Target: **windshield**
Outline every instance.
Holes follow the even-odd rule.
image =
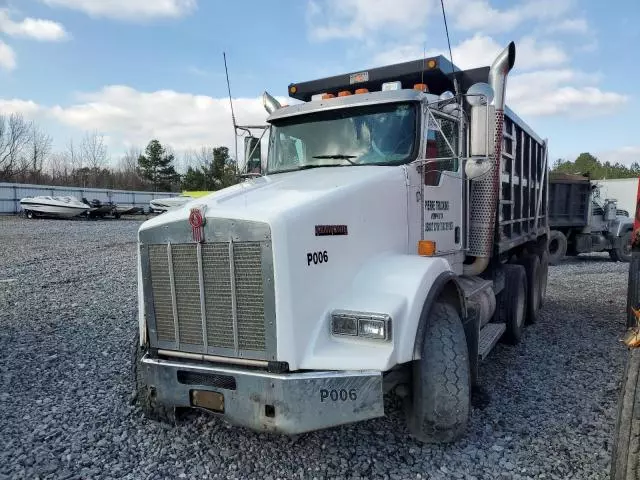
[[[391,165],[405,163],[414,159],[417,154],[418,125],[417,114],[419,103],[393,103],[362,107],[331,110],[298,117],[294,117],[275,122],[271,129],[268,153],[267,172],[274,173],[312,167],[358,165]]]

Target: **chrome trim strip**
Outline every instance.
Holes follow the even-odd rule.
[[[219,356],[198,354],[166,350],[158,350],[158,355],[176,358],[180,358],[198,360],[204,360],[214,362],[247,366],[262,367],[266,368],[268,365],[268,361],[258,360],[254,360],[242,358],[234,358]]]
[[[180,345],[179,328],[178,318],[177,303],[174,274],[173,268],[172,255],[172,250],[171,243],[167,243],[168,266],[172,303],[172,308],[174,321],[174,325],[175,337],[177,347],[178,349]]]
[[[239,351],[238,329],[237,306],[236,284],[235,277],[234,247],[234,246],[232,237],[229,240],[229,264],[230,272],[231,294],[232,314],[233,326],[234,346],[235,354],[238,355]]]
[[[205,298],[204,279],[202,257],[202,248],[201,243],[197,243],[197,251],[196,251],[198,266],[198,274],[200,297],[201,320],[202,322],[203,343],[204,351],[206,352],[208,348],[207,325],[206,321]]]

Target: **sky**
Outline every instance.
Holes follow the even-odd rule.
[[[36,122],[54,138],[54,149],[63,150],[69,139],[80,139],[86,131],[103,134],[114,158],[132,146],[142,148],[154,137],[180,151],[207,145],[232,145],[234,140],[222,54],[226,52],[235,111],[239,123],[263,124],[267,115],[260,98],[265,89],[282,101],[290,83],[344,73],[439,54],[449,57],[440,0],[245,0],[241,3],[216,0],[0,0],[0,113],[18,112]],[[636,133],[639,102],[635,87],[640,74],[639,29],[640,1],[616,0],[616,8],[599,0],[444,0],[454,64],[463,69],[489,65],[511,39],[516,43],[516,62],[507,83],[507,104],[543,138],[548,138],[550,159],[573,158],[586,150],[605,160],[627,164],[640,160],[640,135]]]

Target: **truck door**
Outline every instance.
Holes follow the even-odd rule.
[[[459,154],[459,124],[456,118],[425,107],[423,127],[423,149],[421,153],[424,172],[421,179],[423,195],[422,210],[422,239],[436,241],[436,255],[448,255],[461,252],[463,245],[462,233],[463,229],[464,185],[462,175],[462,167]]]

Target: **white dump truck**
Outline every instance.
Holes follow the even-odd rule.
[[[505,105],[506,78],[515,63],[515,45],[511,42],[490,67],[462,71],[440,56],[288,85],[289,96],[301,102],[283,107],[265,91],[264,102],[268,113],[268,153],[260,175],[144,222],[138,233],[139,336],[135,343],[134,373],[138,400],[146,416],[171,420],[177,408],[199,408],[218,414],[234,424],[257,430],[294,434],[384,416],[383,395],[391,391],[404,398],[409,431],[424,442],[449,442],[463,435],[469,419],[471,388],[479,382],[478,366],[499,340],[517,345],[526,323],[535,323],[545,294],[547,273],[547,144]]]

